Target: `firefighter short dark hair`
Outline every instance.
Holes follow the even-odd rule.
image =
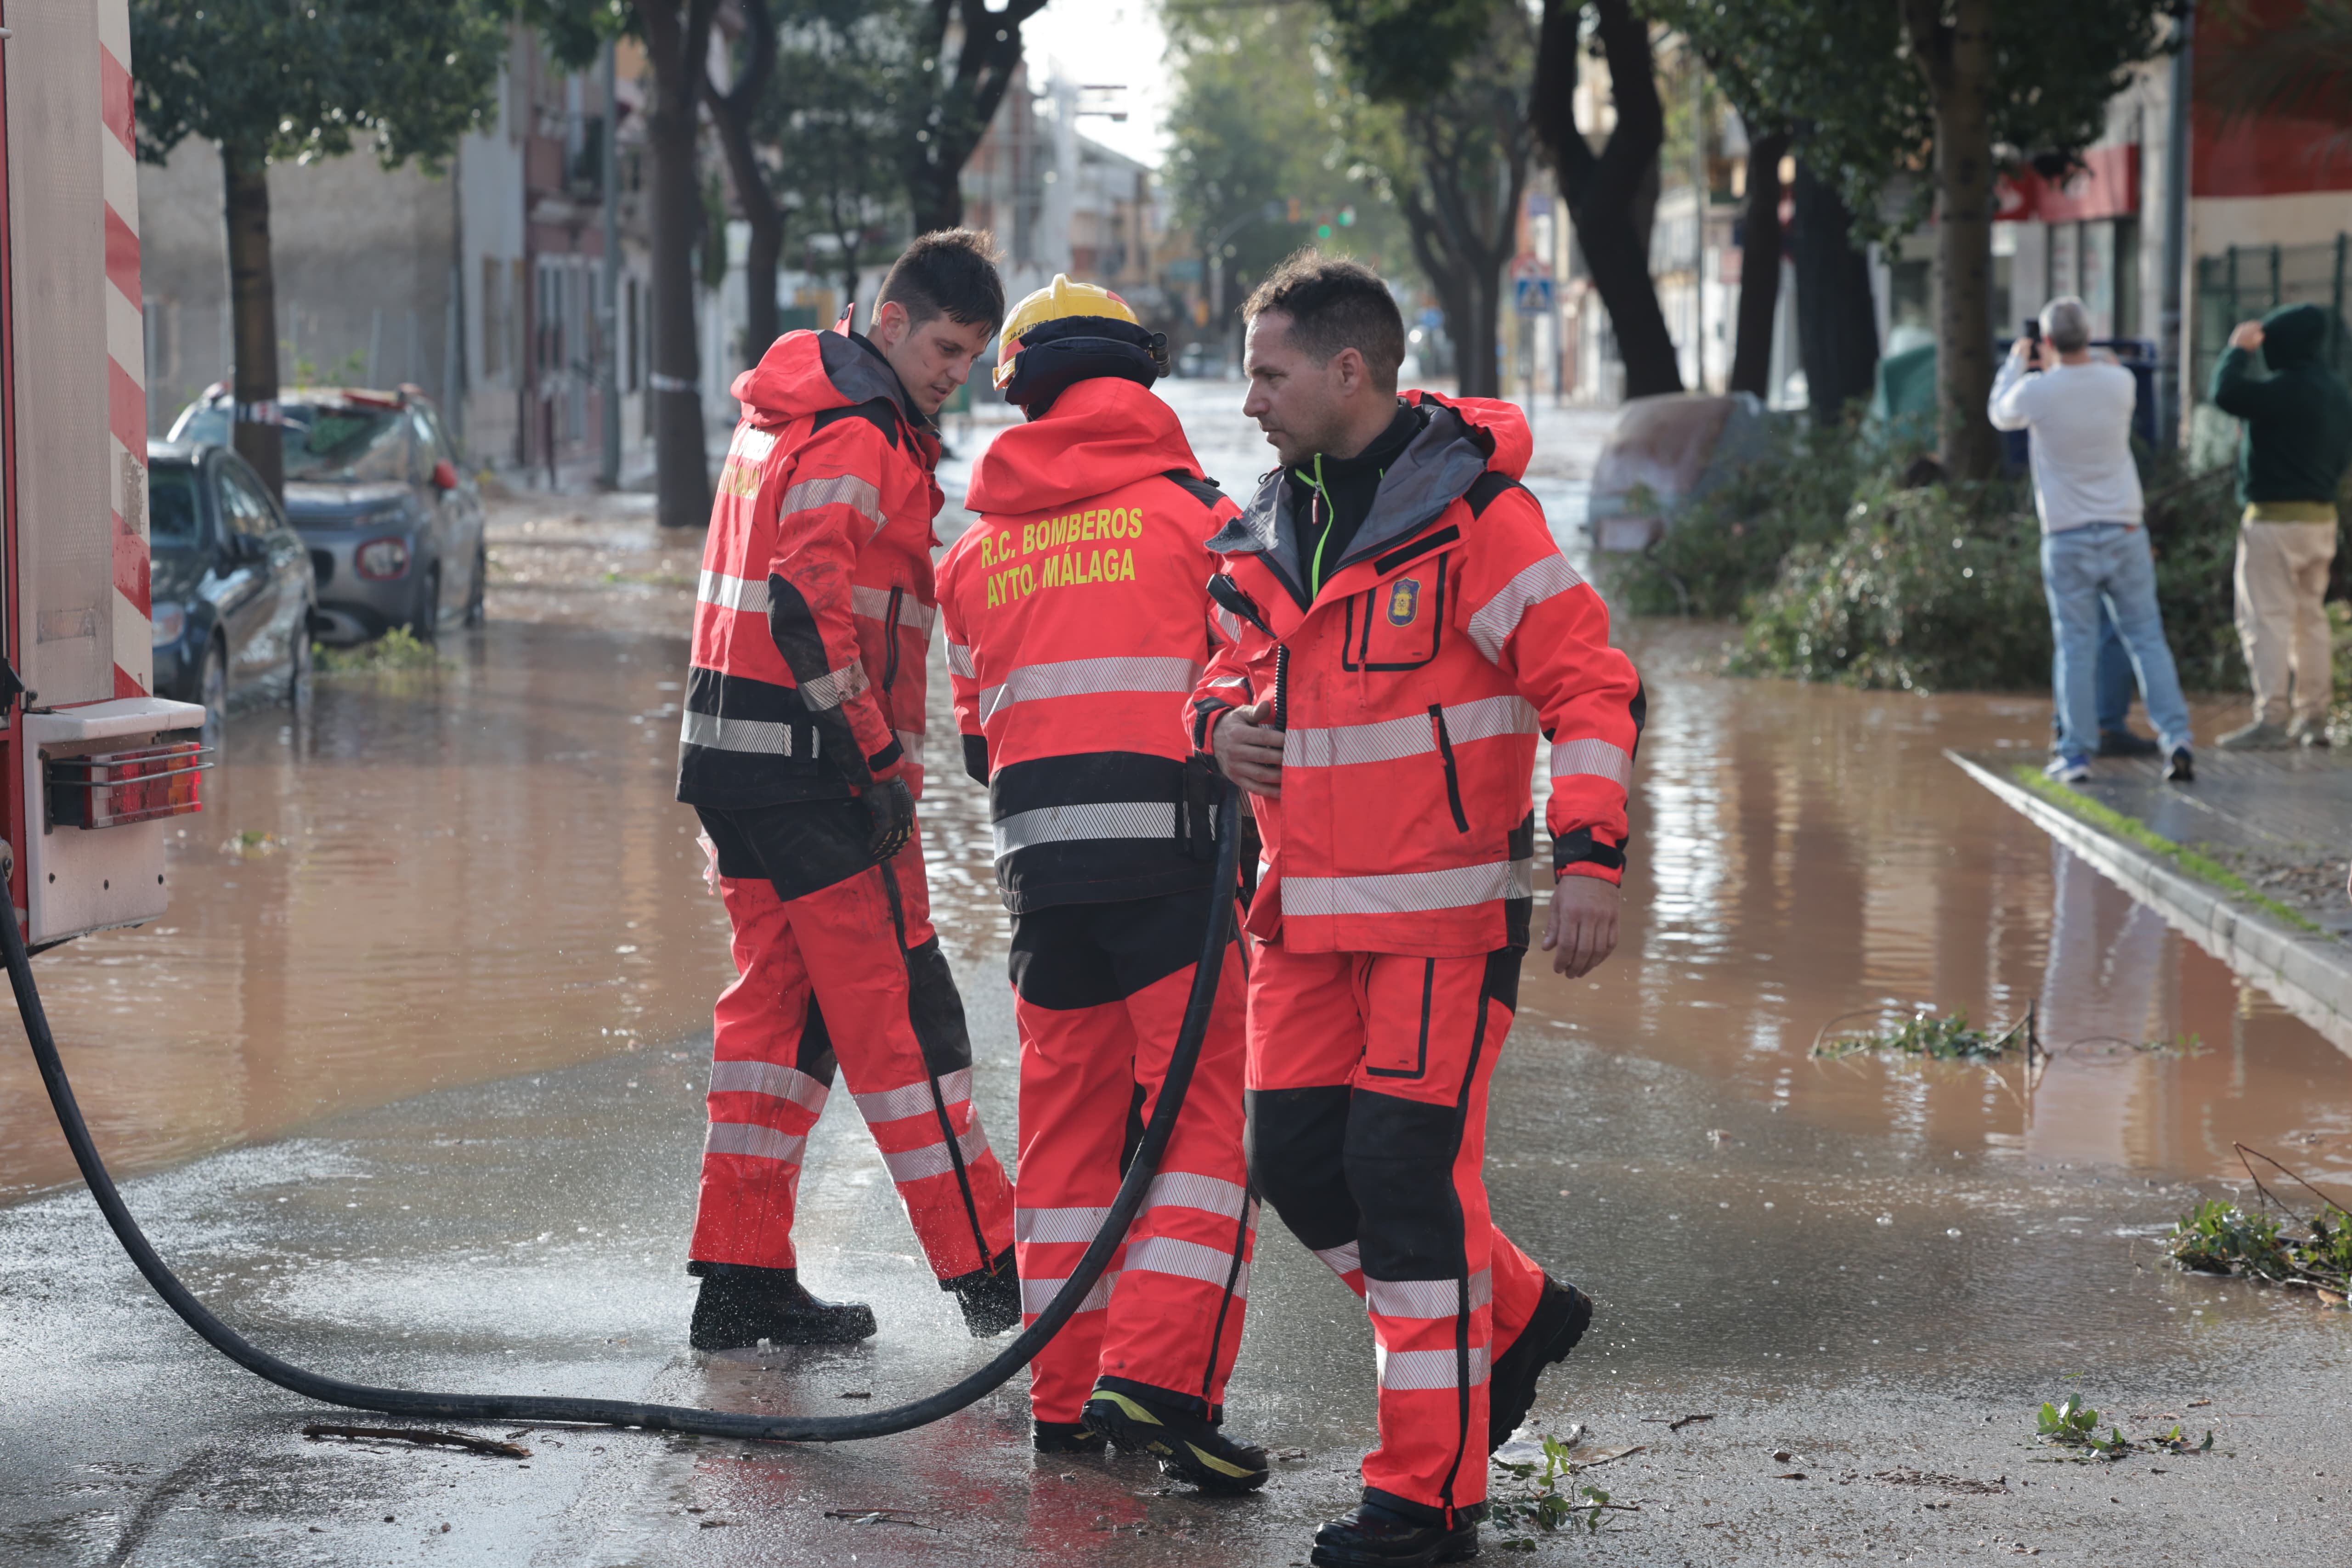
[[[985,230],[961,227],[930,232],[917,237],[891,267],[877,297],[876,308],[896,300],[907,312],[912,324],[919,326],[944,314],[961,325],[985,324],[992,333],[1002,326],[1007,308],[1003,286],[995,266],[999,255],[992,236]]]
[[[1356,261],[1326,256],[1310,247],[1295,252],[1257,285],[1244,305],[1244,320],[1253,321],[1266,311],[1278,311],[1291,318],[1290,339],[1313,360],[1326,363],[1343,349],[1353,347],[1361,354],[1377,390],[1393,394],[1404,353],[1404,327],[1395,300],[1377,274]]]

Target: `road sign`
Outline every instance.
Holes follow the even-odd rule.
[[[1521,316],[1548,316],[1554,309],[1554,280],[1547,276],[1522,276],[1515,279],[1515,308]]]

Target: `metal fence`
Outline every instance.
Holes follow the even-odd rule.
[[[2331,242],[2296,246],[2233,247],[2222,254],[2198,258],[2194,348],[2194,388],[2199,402],[2207,399],[2212,370],[2234,325],[2282,304],[2312,302],[2330,310],[2334,323],[2326,347],[2328,361],[2339,374],[2352,379],[2352,324],[2347,324],[2347,283],[2352,283],[2352,235],[2340,234]]]

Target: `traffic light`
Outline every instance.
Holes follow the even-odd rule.
[[[1340,210],[1338,218],[1339,224],[1343,226],[1350,226],[1356,222],[1355,209],[1350,205]]]
[[[1316,231],[1318,239],[1328,240],[1332,237],[1334,231],[1333,226],[1327,222],[1318,225]]]

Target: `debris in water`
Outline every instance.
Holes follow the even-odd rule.
[[[1270,1459],[1282,1462],[1293,1462],[1303,1461],[1308,1458],[1308,1451],[1302,1447],[1287,1447],[1271,1451],[1267,1456]]]
[[[1540,1440],[1541,1468],[1535,1463],[1517,1463],[1497,1458],[1498,1467],[1513,1473],[1528,1485],[1525,1492],[1490,1499],[1490,1518],[1499,1531],[1518,1529],[1551,1533],[1580,1518],[1590,1533],[1600,1533],[1607,1513],[1641,1511],[1639,1502],[1613,1502],[1610,1492],[1591,1485],[1580,1486],[1572,1496],[1559,1490],[1559,1481],[1583,1468],[1641,1450],[1638,1446],[1612,1449],[1572,1448],[1548,1436]],[[1532,1552],[1537,1545],[1533,1534],[1508,1534],[1498,1543],[1505,1551]],[[1535,1446],[1522,1442],[1514,1442],[1504,1451]]]
[[[836,1520],[854,1525],[898,1524],[943,1533],[939,1528],[925,1523],[907,1510],[888,1508],[872,1509],[849,1508],[826,1510],[824,1518]]]
[[[2201,1443],[2193,1446],[2178,1421],[2165,1432],[2139,1441],[2126,1438],[2116,1423],[2109,1422],[2109,1436],[2102,1439],[2097,1430],[2103,1420],[2099,1412],[2089,1406],[2076,1394],[2054,1405],[2045,1401],[2037,1415],[2037,1433],[2043,1441],[2113,1461],[2134,1452],[2160,1452],[2177,1454],[2211,1451],[2215,1436],[2208,1429]]]
[[[2284,1287],[2313,1289],[2325,1304],[2342,1305],[2352,1288],[2352,1215],[2336,1199],[2269,1155],[2236,1143],[2238,1152],[2265,1208],[2276,1207],[2287,1217],[2283,1219],[2260,1212],[2251,1215],[2228,1200],[2204,1200],[2177,1223],[2164,1247],[2178,1267],[2194,1272],[2243,1276]],[[2318,1211],[2306,1216],[2286,1204],[2265,1185],[2252,1163],[2258,1159],[2319,1199]]]
[[[358,1441],[391,1441],[420,1446],[447,1447],[494,1457],[520,1458],[530,1458],[531,1451],[516,1444],[473,1437],[458,1434],[426,1429],[367,1427],[334,1425],[312,1424],[302,1427],[303,1436],[313,1440],[336,1439]]]
[[[1852,1013],[1832,1020],[1818,1034],[1810,1054],[1816,1058],[1835,1059],[1866,1052],[1885,1051],[1938,1060],[1992,1061],[2022,1050],[2029,1058],[2043,1052],[2035,1031],[2035,1009],[2030,1004],[2024,1017],[1998,1034],[1970,1026],[1964,1010],[1944,1016],[1925,1008],[1889,1033],[1832,1036],[1829,1031]]]
[[[1716,1418],[1715,1413],[1696,1413],[1685,1415],[1668,1423],[1670,1432],[1677,1432],[1683,1427],[1692,1424],[1710,1421]]]
[[[837,1398],[855,1400],[871,1399],[872,1395],[871,1391],[843,1391],[837,1394]]]

